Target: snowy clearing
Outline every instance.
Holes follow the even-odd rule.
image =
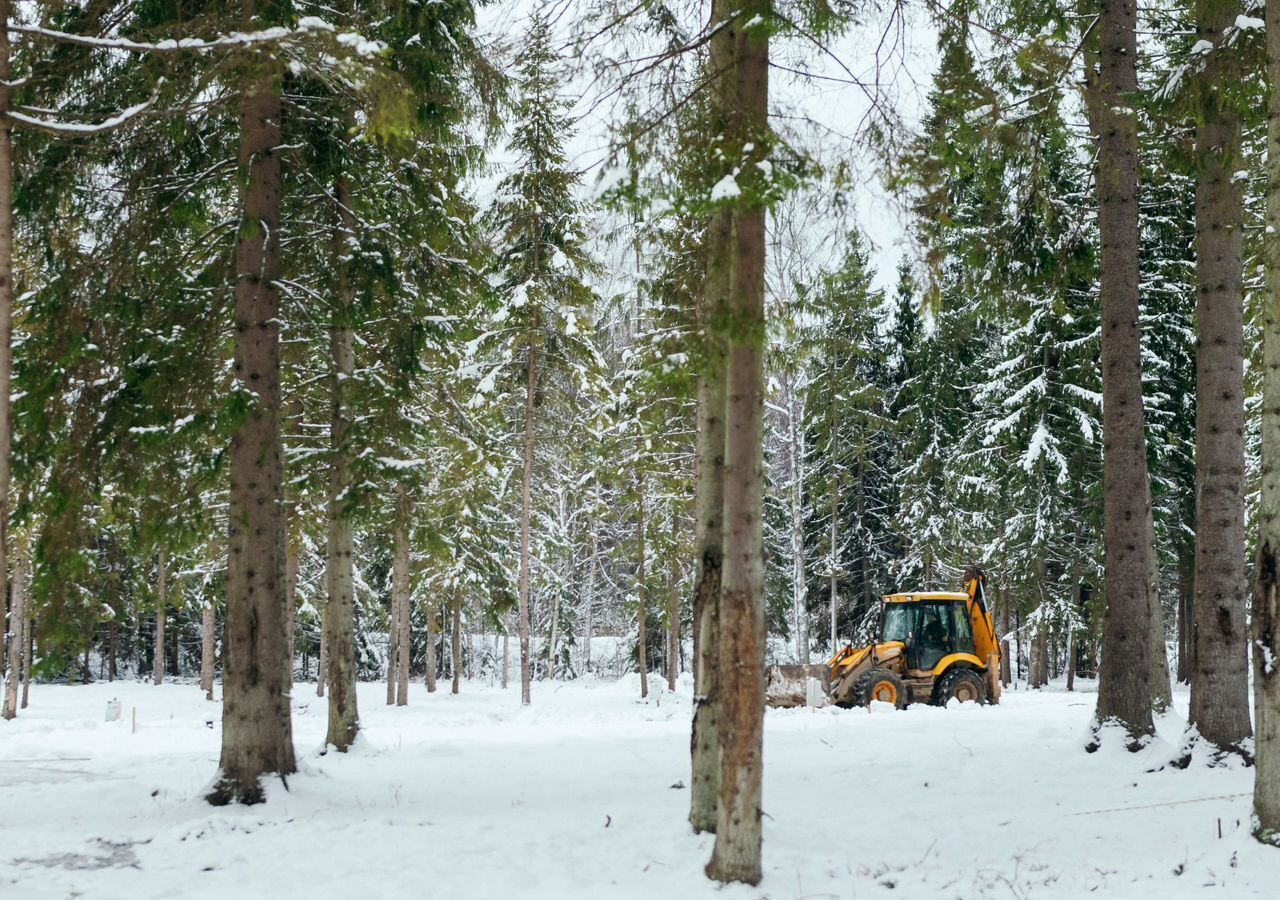
[[[269,897],[346,898],[732,898],[1224,897],[1272,896],[1280,874],[1280,852],[1258,846],[1247,833],[1252,773],[1236,765],[1148,772],[1171,754],[1182,724],[1175,715],[1162,722],[1163,741],[1135,757],[1114,746],[1089,756],[1080,750],[1095,699],[1088,693],[1013,691],[996,707],[768,711],[765,721],[764,880],[759,887],[718,887],[701,873],[713,841],[686,828],[690,684],[640,703],[636,676],[612,682],[535,683],[533,708],[520,709],[517,692],[469,682],[458,697],[414,685],[409,708],[387,708],[383,684],[360,685],[363,730],[356,752],[319,756],[327,706],[308,684],[295,688],[294,725],[302,772],[261,807],[212,809],[201,800],[219,756],[220,709],[192,685],[127,683],[34,687],[30,710],[0,728],[0,895],[4,900]],[[103,722],[110,698],[123,701],[121,721]]]

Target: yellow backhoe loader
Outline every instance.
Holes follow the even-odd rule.
[[[998,703],[1000,692],[1000,648],[985,595],[986,577],[979,569],[966,571],[963,593],[925,592],[892,594],[883,598],[879,642],[865,647],[846,646],[829,661],[829,698],[837,705],[847,707],[881,701],[903,708],[910,702],[929,702],[945,706],[952,698],[963,702]]]
[[[769,673],[768,703],[774,706],[797,706],[806,703],[804,683],[819,673],[829,701],[843,707],[864,706],[879,700],[904,709],[910,702],[928,702],[945,706],[952,698],[963,702],[998,703],[1000,694],[1000,647],[986,599],[986,577],[978,568],[965,573],[964,592],[927,592],[899,593],[883,597],[878,642],[858,649],[848,644],[827,663],[824,671],[816,666],[773,666]]]

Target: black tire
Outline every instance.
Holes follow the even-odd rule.
[[[873,700],[893,703],[897,709],[905,709],[908,703],[907,689],[901,678],[894,672],[881,668],[872,668],[858,677],[853,688],[852,697],[857,705],[868,707]]]
[[[974,702],[985,705],[988,701],[987,685],[980,674],[972,670],[963,668],[953,668],[946,672],[935,684],[933,695],[933,705],[944,706],[952,699],[957,699],[963,702]]]

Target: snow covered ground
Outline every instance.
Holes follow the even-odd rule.
[[[1174,716],[1161,724],[1167,740],[1136,756],[1112,746],[1090,756],[1080,751],[1094,697],[1060,690],[1008,692],[999,708],[769,711],[766,722],[765,879],[760,886],[718,889],[701,874],[713,841],[686,828],[690,685],[640,704],[635,676],[616,682],[534,683],[534,707],[521,710],[517,691],[467,683],[458,697],[414,685],[409,708],[386,708],[383,685],[361,685],[362,739],[352,754],[319,756],[326,707],[307,684],[295,689],[294,724],[302,771],[260,807],[213,810],[199,799],[217,766],[220,709],[190,685],[32,686],[32,707],[13,723],[0,722],[0,899],[46,898],[415,898],[832,898],[1273,897],[1280,880],[1280,851],[1261,848],[1247,835],[1251,772],[1238,766],[1149,771],[1170,754],[1181,724]],[[112,696],[123,702],[122,720],[105,724],[104,709]]]

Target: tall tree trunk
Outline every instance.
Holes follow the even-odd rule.
[[[11,413],[12,327],[14,292],[14,260],[15,240],[13,216],[13,176],[12,123],[8,116],[11,104],[11,44],[7,28],[12,11],[11,0],[0,0],[0,19],[6,26],[0,36],[0,597],[5,596],[9,573],[9,537],[12,425]],[[18,674],[10,663],[6,679],[6,695],[3,713],[5,718],[12,718],[16,713],[16,706],[10,711],[9,693],[12,689],[16,704]],[[21,648],[11,644],[9,655],[11,660],[22,657]],[[21,629],[20,621],[8,626],[20,643]]]
[[[1250,736],[1245,558],[1243,323],[1242,264],[1243,184],[1233,173],[1242,168],[1240,120],[1226,93],[1238,89],[1238,52],[1223,44],[1223,30],[1234,23],[1238,6],[1226,0],[1197,0],[1197,37],[1214,45],[1214,50],[1204,55],[1204,68],[1198,80],[1196,225],[1197,341],[1196,368],[1196,560],[1193,640],[1195,644],[1189,723],[1204,739],[1221,748],[1238,748]]]
[[[386,673],[386,705],[394,705],[396,684],[398,669],[399,639],[400,632],[399,623],[399,604],[394,582],[394,565],[393,568],[393,587],[389,607],[387,664]]]
[[[24,630],[28,615],[26,607],[27,600],[26,556],[20,542],[13,559],[14,565],[7,630],[8,634],[8,648],[3,707],[3,718],[11,720],[16,717],[19,707],[19,688],[24,672],[30,665],[30,658],[27,652]]]
[[[200,685],[209,701],[214,700],[214,669],[215,635],[216,624],[215,613],[212,603],[207,603],[202,610],[202,629]]]
[[[230,457],[229,551],[225,621],[221,774],[208,798],[212,804],[260,802],[266,798],[259,779],[270,772],[285,777],[296,770],[288,693],[284,691],[284,551],[279,344],[279,305],[281,176],[279,154],[283,68],[267,48],[254,57],[241,88],[239,163],[242,211],[235,256],[234,369],[238,389],[252,395],[251,407],[233,434]],[[255,0],[242,0],[245,31],[267,24],[256,17]]]
[[[345,261],[353,254],[354,224],[349,180],[342,174],[336,179],[335,192],[337,222],[333,250],[337,269],[336,304],[330,330],[332,370],[331,377],[330,465],[326,578],[328,595],[325,620],[327,643],[328,731],[326,742],[344,753],[356,738],[359,729],[357,697],[354,624],[353,529],[350,510],[351,456],[348,433],[351,421],[346,388],[355,371],[353,322],[354,295]]]
[[[1150,647],[1154,553],[1142,392],[1139,317],[1139,254],[1137,114],[1132,105],[1138,91],[1137,69],[1136,6],[1132,0],[1099,0],[1100,15],[1085,57],[1086,103],[1091,130],[1099,137],[1095,179],[1099,200],[1100,286],[1102,320],[1104,587],[1107,602],[1103,622],[1103,648],[1095,726],[1090,749],[1097,748],[1102,723],[1116,721],[1130,734],[1129,747],[1138,748],[1137,737],[1152,734]]]
[[[557,649],[559,640],[559,621],[561,613],[561,592],[558,588],[552,596],[550,614],[548,645],[548,659],[547,678],[553,681],[556,676],[557,667],[556,662]]]
[[[720,321],[727,311],[732,271],[733,237],[732,211],[724,206],[711,211],[706,236],[706,266],[698,313],[703,356],[698,388],[698,417],[695,495],[695,533],[696,579],[692,600],[694,640],[694,706],[691,740],[690,822],[695,832],[715,832],[720,781],[719,733],[719,639],[723,546],[725,422],[727,349],[720,331]],[[710,71],[718,73],[713,84],[721,119],[732,109],[732,91],[727,71],[733,57],[733,42],[727,29],[714,30],[710,45]],[[725,0],[716,0],[713,9],[713,29],[724,23],[731,10]]]
[[[640,680],[641,698],[647,698],[648,691],[646,584],[645,482],[642,472],[637,468],[636,479],[637,501],[637,572],[636,577],[638,608],[638,665]]]
[[[437,610],[433,603],[429,603],[426,612],[427,625],[426,658],[425,664],[426,668],[425,684],[429,693],[434,693],[437,689],[438,664],[436,643],[439,633],[439,629],[437,621]],[[504,672],[504,688],[505,686],[505,670]]]
[[[411,633],[411,565],[409,531],[411,511],[411,500],[408,483],[402,480],[397,487],[397,500],[395,513],[394,556],[392,602],[398,608],[397,669],[395,702],[397,706],[407,706],[410,668]]]
[[[316,693],[318,697],[324,697],[328,668],[328,641],[326,621],[328,617],[327,608],[327,602],[322,600],[320,630],[320,643],[318,651]]]
[[[535,407],[537,368],[537,352],[535,347],[529,346],[526,368],[526,392],[524,412],[523,461],[520,524],[520,547],[518,593],[518,622],[520,649],[521,683],[521,703],[528,706],[531,702],[530,615],[529,611],[531,582],[530,559],[532,485],[533,461],[535,442]]]
[[[675,692],[680,670],[679,650],[680,642],[679,601],[679,565],[676,557],[673,553],[670,562],[671,578],[670,591],[668,596],[667,617],[668,622],[666,660],[666,675],[669,692]]]
[[[839,554],[837,549],[838,529],[839,477],[833,477],[830,510],[829,540],[830,546],[829,606],[830,648],[833,655],[838,649],[838,592]]]
[[[792,614],[795,639],[795,653],[797,665],[809,665],[809,652],[806,571],[804,552],[803,468],[805,454],[804,443],[805,431],[800,422],[803,416],[803,403],[793,377],[790,387],[790,406],[788,419],[790,468],[792,481],[790,493],[790,519],[792,566]]]
[[[1002,685],[1006,687],[1012,683],[1012,661],[1010,655],[1010,643],[1007,636],[1011,630],[1010,609],[1007,589],[1002,586],[998,588],[998,598],[1001,614],[1001,622],[1000,627],[1002,635],[1000,642],[1001,652],[1001,670],[1000,674]]]
[[[509,664],[510,660],[509,645],[509,637],[510,623],[508,614],[504,627],[504,631],[502,637],[502,666],[501,685],[503,689],[507,689],[509,682]]]
[[[592,670],[591,646],[594,635],[594,616],[595,592],[597,573],[598,535],[593,522],[591,532],[591,555],[589,560],[588,573],[584,591],[585,615],[585,637],[584,648],[585,654],[584,671],[588,673]]]
[[[1192,662],[1194,655],[1192,638],[1194,615],[1194,541],[1189,541],[1179,550],[1178,635],[1177,681],[1182,684],[1189,684]]]
[[[156,607],[154,629],[153,668],[153,685],[159,685],[163,683],[165,667],[166,587],[166,559],[165,550],[162,546],[156,553],[156,582],[155,591]]]
[[[454,586],[452,605],[452,619],[451,634],[452,656],[452,683],[451,692],[456,695],[460,692],[460,684],[462,664],[462,654],[461,631],[462,588],[460,582]]]
[[[729,311],[733,326],[726,339],[729,350],[727,381],[724,507],[724,554],[720,630],[720,715],[721,777],[715,846],[706,873],[717,881],[756,884],[761,880],[761,808],[764,695],[763,530],[763,411],[765,335],[764,282],[766,225],[763,199],[740,200],[734,211],[735,237]],[[768,55],[771,8],[770,0],[747,0],[726,27],[734,42],[735,109],[730,117],[730,145],[747,179],[764,178],[760,170],[770,148],[768,117]]]
[[[1266,281],[1262,302],[1264,354],[1263,376],[1261,496],[1258,509],[1258,535],[1252,620],[1255,727],[1254,835],[1261,841],[1280,846],[1280,364],[1280,91],[1274,88],[1280,84],[1280,0],[1267,0],[1265,9],[1267,66],[1271,90],[1268,103],[1266,216],[1264,243]]]
[[[296,643],[295,637],[296,623],[297,588],[300,569],[300,552],[296,543],[291,541],[288,546],[286,554],[285,609],[285,645],[287,657],[284,676],[286,690],[291,692],[293,684],[293,668]]]
[[[117,676],[118,629],[115,619],[109,622],[108,641],[107,677],[110,682],[114,682]]]
[[[34,664],[34,615],[33,606],[27,586],[29,582],[29,566],[24,565],[23,571],[26,577],[21,587],[25,599],[23,604],[24,610],[21,639],[23,648],[22,682],[19,709],[26,709],[28,705],[32,669]]]

